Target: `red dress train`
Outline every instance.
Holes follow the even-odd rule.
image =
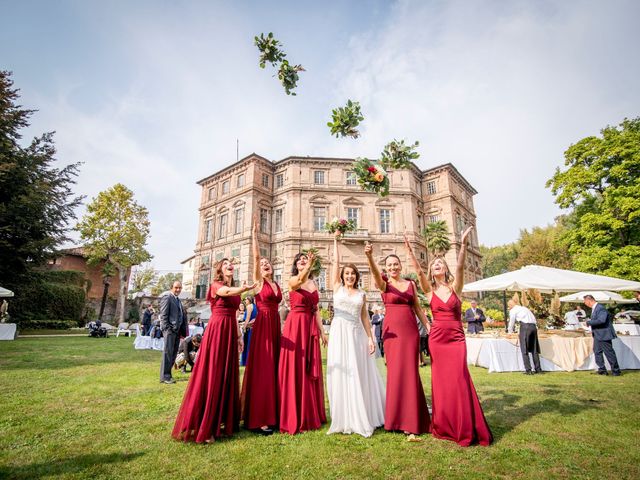
[[[282,334],[279,367],[280,415],[280,432],[294,434],[305,431],[319,429],[326,420],[322,367],[319,338],[320,334],[315,317],[319,298],[317,290],[312,293],[302,289],[289,291],[291,308],[286,320]]]
[[[207,325],[194,367],[171,435],[176,439],[201,443],[211,438],[218,438],[224,435],[230,435],[239,430],[240,413],[238,331],[236,312],[241,301],[240,296],[216,297],[214,292],[223,284],[214,282],[206,296],[211,305],[211,318]]]
[[[467,366],[467,354],[465,337],[461,321],[461,302],[453,291],[446,303],[433,292],[431,306],[434,321],[429,336],[429,347],[432,363],[432,433],[435,437],[454,441],[463,447],[476,443],[485,446],[490,444],[493,438],[483,412]]]
[[[278,371],[281,331],[278,307],[282,299],[280,287],[276,284],[276,293],[268,281],[264,281],[262,288],[255,298],[258,313],[251,333],[251,345],[244,374],[241,399],[242,403],[242,416],[245,428],[256,429],[265,426],[277,426],[279,410]]]
[[[386,292],[381,292],[386,311],[383,326],[383,337],[385,358],[387,363],[387,378],[385,420],[384,429],[392,431],[402,431],[418,434],[430,432],[430,420],[424,392],[418,370],[419,346],[419,334],[417,326],[415,313],[413,309],[414,297],[414,286],[412,281],[406,292],[400,291],[387,282]]]

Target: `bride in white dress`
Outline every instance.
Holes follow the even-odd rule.
[[[357,287],[359,273],[354,264],[347,264],[340,271],[340,261],[336,234],[334,241],[333,286],[334,316],[331,324],[327,355],[327,388],[329,400],[331,423],[328,433],[356,433],[366,437],[371,436],[375,428],[384,425],[385,395],[385,386],[376,366],[373,354],[376,348],[365,303],[365,293]]]

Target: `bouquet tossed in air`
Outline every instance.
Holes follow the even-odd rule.
[[[339,107],[332,110],[332,122],[328,122],[327,125],[330,129],[330,133],[338,138],[339,137],[347,137],[358,138],[360,134],[356,127],[365,119],[361,113],[359,102],[355,102],[348,100],[345,107]]]
[[[390,183],[387,173],[381,165],[375,164],[370,160],[366,158],[359,158],[354,161],[353,170],[356,175],[358,184],[360,184],[365,191],[376,193],[383,198],[389,194]]]
[[[405,145],[404,140],[398,141],[394,139],[385,146],[380,158],[380,164],[387,168],[398,169],[409,168],[412,161],[420,157],[419,153],[414,150],[419,146],[419,142],[417,141],[412,145]]]
[[[284,88],[286,94],[295,96],[297,94],[293,91],[297,86],[299,78],[298,72],[305,71],[302,65],[292,65],[286,58],[286,53],[279,48],[283,46],[279,41],[275,39],[271,31],[266,37],[263,32],[258,36],[254,36],[254,43],[260,52],[259,63],[260,68],[264,68],[268,62],[274,67],[279,65],[277,73],[278,78]]]

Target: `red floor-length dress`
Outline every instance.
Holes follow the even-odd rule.
[[[238,331],[236,313],[241,300],[240,296],[217,297],[214,292],[223,284],[213,283],[206,297],[211,305],[211,316],[204,333],[202,343],[171,435],[178,440],[204,442],[212,437],[217,438],[223,435],[230,435],[239,430],[240,413]]]
[[[276,284],[276,293],[268,281],[264,281],[262,288],[255,298],[258,313],[252,330],[251,345],[244,374],[242,390],[242,416],[245,428],[256,429],[265,426],[278,426],[279,403],[278,380],[278,368],[279,362],[281,329],[278,308],[279,304],[282,300],[282,295],[279,285]]]
[[[392,431],[402,431],[418,434],[430,432],[430,420],[423,387],[418,373],[419,336],[414,309],[414,286],[412,281],[405,293],[386,282],[386,291],[381,293],[386,310],[383,326],[383,337],[385,358],[387,363],[387,378],[385,420],[384,429]]]
[[[291,309],[286,319],[282,335],[279,366],[280,414],[280,432],[294,434],[301,432],[320,428],[326,421],[321,353],[320,352],[320,333],[315,317],[319,298],[317,290],[311,293],[303,289],[297,289],[289,292]]]
[[[486,446],[492,442],[492,435],[483,413],[477,394],[468,369],[465,337],[461,321],[461,301],[453,291],[446,303],[433,292],[431,306],[434,321],[429,336],[429,347],[432,363],[432,433],[435,437],[454,441],[463,447],[476,443]]]

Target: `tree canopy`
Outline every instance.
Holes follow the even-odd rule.
[[[435,221],[437,222],[432,222],[426,225],[422,232],[425,239],[427,251],[433,255],[443,255],[451,248],[451,242],[449,238],[449,231],[447,223],[444,221]]]
[[[15,286],[16,278],[29,272],[31,268],[43,264],[67,238],[70,223],[75,217],[74,210],[80,203],[83,197],[74,195],[72,188],[76,181],[79,164],[72,164],[62,168],[55,167],[56,159],[52,132],[36,137],[26,147],[20,146],[21,130],[29,126],[29,118],[35,111],[21,108],[17,103],[19,90],[14,89],[10,72],[0,71],[0,282],[5,286],[10,285]]]
[[[547,184],[556,198],[556,202],[560,207],[571,210],[567,217],[568,228],[564,240],[573,258],[574,266],[579,270],[633,279],[640,279],[640,117],[631,120],[626,119],[616,127],[608,126],[601,131],[601,136],[586,137],[568,148],[565,153],[565,170],[558,168]]]
[[[150,232],[150,225],[147,209],[136,202],[132,191],[122,184],[119,183],[97,195],[87,207],[87,211],[77,227],[85,246],[89,260],[95,262],[104,260],[113,264],[118,271],[120,283],[120,290],[118,296],[117,310],[121,323],[124,318],[124,304],[127,292],[127,275],[130,267],[149,261],[153,257],[146,249],[146,245]]]

